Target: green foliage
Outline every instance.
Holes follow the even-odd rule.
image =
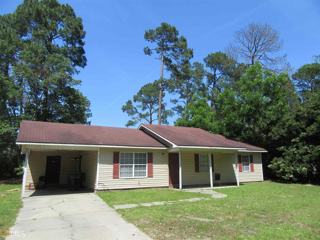
[[[304,65],[300,68],[298,70],[292,77],[295,81],[295,83],[298,89],[302,94],[305,92],[319,90],[320,88],[320,63],[314,63],[310,64],[306,64]]]
[[[73,77],[86,65],[84,42],[85,33],[83,29],[82,20],[76,16],[72,8],[66,4],[61,4],[56,0],[25,0],[14,13],[0,16],[0,170],[0,178],[14,176],[14,170],[20,161],[18,149],[15,145],[15,141],[19,124],[22,119],[76,123],[86,123],[91,115],[89,108],[89,100],[77,89],[81,82]]]
[[[214,117],[214,113],[208,103],[207,99],[198,97],[194,97],[190,103],[185,107],[181,117],[175,122],[175,125],[180,126],[195,127],[203,129],[209,131],[215,132],[217,129],[213,121]]]
[[[226,89],[217,99],[217,109],[216,120],[222,133],[229,137],[241,140],[260,146],[264,147],[272,151],[286,142],[290,131],[294,128],[292,121],[292,112],[297,102],[296,94],[287,74],[276,74],[263,69],[260,64],[255,64],[247,69],[240,79],[231,87]]]
[[[295,113],[295,118],[296,124],[299,128],[297,136],[291,141],[291,144],[284,145],[281,149],[283,153],[281,157],[275,158],[270,165],[270,167],[275,173],[278,178],[285,181],[304,182],[320,182],[320,91],[315,92],[309,92],[306,96],[305,100],[299,107]]]
[[[131,118],[127,123],[126,126],[133,126],[139,123],[144,122],[150,124],[154,123],[157,119],[157,114],[159,107],[159,100],[158,96],[160,86],[159,85],[160,81],[155,81],[155,82],[144,85],[133,98],[133,100],[129,100],[122,108],[122,111],[127,113]],[[162,104],[162,109],[161,107],[162,115],[161,113],[162,119],[162,123],[167,123],[167,117],[171,115],[171,111],[165,109],[165,104]]]

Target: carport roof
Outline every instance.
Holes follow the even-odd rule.
[[[27,121],[25,120],[21,122],[19,133],[17,139],[17,143],[35,143],[58,144],[96,145],[121,146],[140,147],[144,147],[162,148],[166,147],[153,138],[138,129],[97,126],[78,124],[57,123],[36,121]]]

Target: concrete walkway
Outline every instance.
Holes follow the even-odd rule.
[[[185,189],[182,191],[190,192],[199,193],[209,195],[211,195],[211,197],[216,199],[223,198],[227,197],[227,195],[220,193],[215,191],[210,188],[187,188],[189,189]]]
[[[83,240],[81,239],[100,240],[111,239],[124,240],[134,239],[145,240],[150,239],[149,237],[134,226],[123,219],[111,208],[97,196],[93,193],[78,193],[74,194],[49,195],[41,196],[35,196],[23,199],[23,208],[21,209],[15,224],[11,229],[11,233],[6,240]]]

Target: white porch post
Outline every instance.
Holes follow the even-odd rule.
[[[212,165],[212,157],[211,159],[212,154],[210,153],[208,153],[209,165],[209,169],[210,183],[210,187],[213,188],[213,180]]]
[[[237,184],[237,186],[240,186],[239,181],[239,172],[238,174],[239,170],[237,166],[238,160],[238,154],[235,154],[235,163],[234,168]]]
[[[181,155],[181,151],[179,151],[179,188],[181,191],[182,187],[182,162]]]
[[[100,147],[97,152],[97,159],[96,164],[97,162],[96,166],[97,165],[96,173],[95,188],[94,190],[96,191],[98,189],[99,177],[99,173],[100,157]]]
[[[26,153],[25,157],[23,169],[23,174],[22,185],[21,198],[23,198],[25,194],[26,182],[27,176],[27,172],[29,159],[30,149],[27,149],[25,155]]]

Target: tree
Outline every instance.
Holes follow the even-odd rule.
[[[234,53],[237,55],[246,63],[253,65],[258,62],[262,64],[265,67],[273,67],[277,64],[283,64],[285,60],[285,56],[278,56],[276,55],[280,50],[282,46],[279,36],[278,32],[274,30],[271,26],[267,24],[262,24],[252,23],[235,33],[234,41],[231,45],[229,51]]]
[[[150,45],[144,48],[145,54],[150,56],[155,54],[160,61],[160,69],[159,92],[159,96],[158,123],[161,124],[162,116],[162,102],[165,83],[164,82],[164,68],[177,75],[179,71],[179,67],[185,65],[193,55],[192,50],[188,48],[187,41],[183,36],[179,36],[178,30],[173,26],[167,23],[162,23],[158,28],[152,29],[146,31],[144,37],[146,41],[150,43]]]
[[[46,0],[42,1],[34,0],[27,0],[16,9],[17,22],[22,23],[26,26],[20,37],[23,47],[19,55],[19,61],[14,70],[15,75],[18,80],[20,86],[26,86],[22,92],[22,97],[29,100],[23,103],[24,113],[27,118],[45,121],[58,121],[86,123],[87,119],[90,115],[89,108],[89,102],[76,87],[82,82],[73,78],[74,75],[78,73],[79,69],[85,67],[86,63],[85,51],[83,47],[85,34],[81,19],[76,16],[72,8],[68,5],[60,4],[55,0]],[[75,108],[82,111],[80,119],[70,118],[62,115],[72,116],[74,110],[68,106],[71,101],[74,104],[83,104]],[[72,112],[66,112],[69,108]]]
[[[216,53],[211,53],[206,56],[204,60],[205,64],[207,68],[206,75],[207,79],[207,83],[206,85],[208,98],[210,101],[211,107],[214,108],[215,106],[215,100],[218,94],[220,94],[226,86],[232,84],[235,80],[240,78],[239,73],[242,69],[242,65],[238,65],[235,60],[230,57],[226,54],[222,52],[214,52]]]
[[[280,180],[292,182],[309,182],[320,183],[320,106],[320,96],[319,91],[309,92],[305,95],[305,99],[295,113],[295,120],[298,127],[298,132],[291,142],[280,148],[282,154],[280,157],[273,159],[269,166]]]
[[[318,90],[320,89],[320,63],[313,63],[311,64],[306,64],[299,68],[297,72],[292,75],[292,77],[294,80],[297,88],[302,94],[306,92]]]
[[[144,85],[133,98],[133,100],[126,101],[126,104],[122,107],[122,111],[127,113],[131,118],[127,123],[126,126],[133,126],[139,123],[144,122],[149,124],[153,124],[157,119],[158,115],[157,115],[159,108],[159,81],[155,81],[155,82]],[[161,111],[162,123],[167,123],[167,117],[171,115],[171,111],[165,109],[165,105],[162,103]]]
[[[178,77],[174,77],[168,81],[168,88],[171,93],[177,94],[177,98],[170,100],[175,106],[173,107],[174,111],[178,113],[181,116],[184,108],[191,102],[193,97],[196,95],[205,96],[205,86],[203,80],[205,75],[205,71],[202,63],[196,62],[187,65],[186,64],[182,74],[181,72]]]
[[[176,126],[197,127],[208,131],[212,131],[214,132],[216,131],[216,127],[213,121],[212,121],[214,117],[214,113],[208,103],[207,99],[198,96],[194,96],[191,101],[187,104],[183,111],[182,115],[175,123]]]
[[[260,64],[255,64],[247,69],[238,82],[235,82],[234,86],[227,88],[218,96],[217,103],[218,106],[214,121],[217,122],[220,132],[226,136],[266,148],[269,152],[270,158],[279,155],[277,148],[284,145],[295,136],[296,128],[293,118],[293,113],[298,103],[294,88],[287,74],[277,74],[267,70],[264,70]]]
[[[85,36],[81,19],[76,16],[72,8],[66,4],[60,4],[55,0],[25,0],[13,13],[0,16],[0,146],[0,178],[14,176],[14,169],[19,163],[19,152],[15,144],[16,136],[21,119],[25,119],[76,123],[74,122],[87,123],[90,112],[88,99],[79,91],[78,86],[82,82],[73,78],[86,64],[83,40]]]

